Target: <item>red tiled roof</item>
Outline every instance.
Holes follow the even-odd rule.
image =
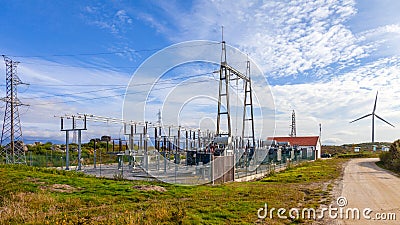
[[[293,147],[293,145],[304,146],[316,146],[318,142],[319,138],[319,136],[309,136],[305,137],[269,137],[266,139],[270,140],[274,140],[278,142],[289,142]]]

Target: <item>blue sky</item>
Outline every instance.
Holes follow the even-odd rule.
[[[209,0],[187,1],[1,1],[1,16],[0,53],[21,62],[18,68],[20,78],[31,85],[27,87],[19,86],[19,99],[31,106],[20,108],[24,136],[26,140],[63,140],[63,134],[59,130],[59,121],[52,116],[79,112],[121,118],[125,90],[135,70],[150,56],[167,46],[185,41],[198,40],[221,41],[221,26],[224,26],[224,38],[228,44],[247,53],[265,75],[270,85],[270,89],[274,98],[276,114],[276,135],[287,135],[290,131],[291,110],[296,110],[298,135],[319,135],[318,123],[322,123],[322,139],[324,144],[335,144],[367,142],[371,139],[370,129],[371,121],[367,119],[349,125],[349,121],[371,112],[376,91],[379,91],[377,114],[394,124],[396,129],[376,121],[376,141],[393,141],[399,138],[400,121],[399,114],[400,56],[400,0],[343,0],[285,1],[281,0],[259,1],[213,1]],[[85,139],[108,133],[119,135],[120,129],[112,124],[92,124],[93,128],[84,133]],[[197,67],[189,73],[202,72]],[[0,73],[5,74],[3,63]]]

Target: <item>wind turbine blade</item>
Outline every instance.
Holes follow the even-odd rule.
[[[390,126],[395,127],[395,126],[390,123],[382,118],[375,114],[375,116],[384,122],[390,125]]]
[[[362,119],[372,115],[373,114],[368,114],[366,115],[361,117],[350,122],[351,123],[353,123],[354,122]]]
[[[374,114],[375,113],[377,101],[378,92],[377,90],[376,97],[373,110],[372,114]]]

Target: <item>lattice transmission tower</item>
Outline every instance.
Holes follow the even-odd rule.
[[[17,66],[19,62],[13,60],[3,55],[4,60],[6,65],[6,97],[1,99],[6,103],[3,125],[1,140],[1,156],[4,163],[11,164],[26,164],[26,159],[24,150],[24,146],[22,132],[18,107],[22,105],[17,96],[17,85],[23,84],[17,75]]]
[[[293,109],[292,114],[291,127],[291,131],[290,136],[292,137],[296,137],[296,123],[295,112]]]
[[[248,147],[255,146],[255,137],[253,108],[252,97],[252,88],[250,76],[250,62],[247,60],[246,74],[244,74],[232,67],[227,63],[226,49],[226,45],[225,41],[222,41],[222,51],[220,68],[219,73],[220,77],[219,81],[217,125],[216,136],[226,136],[231,137],[232,135],[231,120],[229,92],[230,82],[234,80],[242,80],[244,84],[244,92],[242,134],[242,140],[244,144]],[[227,130],[222,132],[222,124],[223,116],[226,120],[226,124]]]

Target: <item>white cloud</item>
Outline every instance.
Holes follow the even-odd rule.
[[[114,7],[108,7],[107,5],[97,4],[94,6],[87,6],[83,8],[83,12],[82,16],[88,24],[94,25],[102,29],[107,30],[113,34],[119,36],[127,30],[132,25],[133,21],[132,19],[124,9],[114,9]]]
[[[220,26],[224,25],[224,37],[227,42],[251,54],[269,77],[273,77],[278,84],[281,77],[298,77],[299,84],[274,85],[272,89],[276,101],[277,111],[277,134],[285,135],[289,132],[290,112],[294,108],[300,117],[298,122],[299,130],[305,134],[318,134],[318,124],[322,123],[325,142],[339,144],[345,142],[350,143],[370,140],[370,120],[350,125],[348,121],[371,112],[375,90],[380,90],[377,114],[394,123],[398,123],[395,113],[400,107],[396,99],[400,94],[393,87],[400,85],[399,60],[396,56],[400,52],[399,21],[396,16],[384,15],[384,11],[393,11],[387,1],[374,1],[371,6],[362,1],[357,3],[352,0],[335,1],[331,0],[301,1],[272,1],[260,2],[238,1],[231,2],[200,0],[195,2],[191,8],[182,9],[170,3],[158,5],[164,10],[164,16],[177,30],[164,30],[164,34],[174,41],[197,39],[205,39],[220,40]],[[397,138],[393,128],[378,123],[376,137],[381,140],[392,141]],[[373,13],[380,23],[375,23],[370,18],[369,12]],[[360,26],[366,21],[371,21],[366,26]],[[315,79],[305,79],[307,75]]]
[[[145,13],[127,8],[108,7],[100,4],[84,8],[86,22],[112,33],[120,40],[124,40],[125,31],[133,26],[134,18],[142,21],[174,42],[196,39],[221,40],[221,25],[224,25],[224,39],[230,44],[250,53],[251,57],[255,59],[269,78],[276,78],[272,88],[277,108],[277,135],[288,135],[291,109],[295,109],[298,116],[298,134],[318,134],[318,124],[323,123],[323,141],[330,143],[350,143],[370,140],[370,120],[363,120],[353,124],[347,122],[371,111],[376,89],[380,91],[377,114],[396,125],[400,122],[396,113],[400,108],[398,101],[400,94],[396,87],[400,85],[399,59],[400,47],[400,17],[396,10],[400,2],[384,0],[365,1],[343,0],[286,1],[273,0],[263,2],[197,0],[188,8],[170,1],[154,4],[155,9]],[[127,81],[127,77],[114,71],[82,69],[41,69],[31,65],[22,65],[21,78],[32,83],[49,82],[56,84],[66,84],[75,79],[82,83],[102,83],[107,79],[117,83]],[[103,101],[93,101],[93,104],[74,103],[55,105],[38,105],[36,100],[32,100],[32,113],[25,114],[30,129],[42,136],[51,136],[48,129],[39,129],[39,123],[44,123],[47,128],[55,126],[49,116],[67,111],[95,111],[99,114],[119,116],[122,99],[115,97],[105,105]],[[68,96],[48,98],[45,102],[53,102],[111,95],[118,92],[111,90],[89,95],[85,93]],[[377,140],[394,141],[398,130],[377,122]],[[68,94],[72,89],[50,87],[43,91],[33,89],[20,97],[42,97],[48,93]],[[178,103],[191,91],[188,85],[170,98],[171,102]],[[131,47],[124,45],[123,52],[133,52]],[[160,96],[155,92],[155,96],[151,96],[153,101],[159,100]],[[85,88],[75,88],[74,92],[84,92]],[[135,60],[137,55],[129,54],[130,60]],[[141,91],[143,87],[137,86],[134,91]],[[298,84],[293,84],[292,79],[297,78]],[[207,87],[198,86],[200,92]],[[228,62],[233,63],[228,55]],[[189,51],[184,54],[194,54]]]
[[[30,141],[47,139],[52,140],[64,141],[64,133],[60,131],[60,122],[58,118],[54,118],[55,115],[60,116],[67,114],[84,113],[100,115],[121,118],[122,110],[123,95],[126,87],[122,86],[100,86],[103,85],[128,85],[129,76],[107,69],[100,69],[72,67],[65,64],[56,63],[44,60],[26,60],[18,65],[18,75],[23,82],[30,83],[29,88],[24,91],[24,87],[20,86],[18,96],[21,101],[30,106],[21,106],[19,109],[24,139]],[[103,124],[103,129],[96,129],[92,127],[93,123],[89,123],[89,130],[84,132],[84,141],[91,138],[107,135],[108,129],[114,131],[113,134],[118,134],[119,128],[115,126],[110,127],[106,124]],[[3,87],[0,93],[3,97],[5,95]],[[4,67],[1,67],[0,73],[5,73]]]
[[[127,14],[125,10],[119,10],[115,13],[115,17],[118,18],[119,22],[119,23],[126,24],[132,24],[132,20]]]
[[[143,20],[144,21],[150,25],[151,27],[155,28],[157,32],[162,33],[170,32],[170,29],[167,28],[165,24],[164,24],[160,21],[155,18],[150,14],[144,13],[143,12],[138,15],[139,19]]]
[[[357,39],[344,23],[356,13],[355,2],[351,0],[335,1],[273,1],[261,2],[237,1],[232,2],[203,0],[196,1],[189,11],[163,4],[161,6],[179,31],[180,35],[176,35],[176,31],[165,30],[165,33],[174,41],[203,38],[216,40],[220,39],[220,28],[222,24],[225,28],[225,38],[228,43],[239,47],[243,50],[250,53],[270,76],[278,77],[294,75],[313,69],[322,69],[334,63],[350,62],[368,55],[366,46],[358,45]]]
[[[400,52],[400,20],[397,24],[390,24],[374,28],[360,33],[359,38],[363,43],[367,43],[375,52],[375,56],[380,57],[389,57],[393,55],[398,55]]]
[[[400,85],[400,57],[391,57],[393,58],[383,59],[352,70],[328,81],[317,81],[305,84],[285,85],[276,85],[272,87],[276,104],[277,114],[277,135],[286,135],[289,133],[290,117],[292,108],[296,110],[298,135],[318,135],[319,131],[318,124],[322,122],[323,132],[322,138],[323,143],[332,144],[367,142],[371,141],[371,117],[349,124],[349,122],[357,118],[372,112],[376,91],[379,91],[376,113],[396,126],[395,129],[380,121],[376,120],[376,141],[394,141],[398,138],[400,120],[397,113],[400,108],[400,105],[397,100],[400,96],[400,91],[394,88]]]

